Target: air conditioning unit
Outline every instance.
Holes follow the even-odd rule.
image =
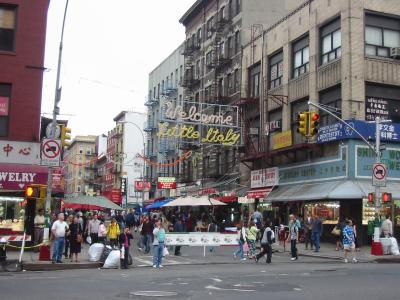
[[[390,50],[390,56],[393,58],[400,58],[400,47],[392,47]]]

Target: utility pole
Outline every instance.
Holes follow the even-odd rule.
[[[381,153],[380,144],[381,132],[380,134],[381,126],[381,121],[379,116],[377,116],[375,120],[376,126],[376,134],[375,132],[376,145],[375,143],[376,148],[375,152],[376,156],[376,163],[381,163]],[[380,187],[381,186],[377,185],[375,187],[375,197],[376,195],[375,204],[375,208],[378,210],[381,206],[381,194]]]
[[[59,47],[59,52],[57,70],[56,84],[55,91],[55,95],[53,111],[53,116],[51,128],[51,133],[49,138],[56,138],[57,116],[59,114],[59,110],[58,103],[60,102],[61,98],[60,78],[61,70],[62,55],[63,45],[64,30],[69,0],[66,0],[65,8],[62,26],[61,37]],[[51,205],[52,186],[52,182],[53,170],[51,166],[48,169],[47,192],[45,210],[46,210],[46,214],[50,213]]]

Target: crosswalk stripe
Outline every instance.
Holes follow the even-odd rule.
[[[150,261],[145,260],[137,257],[135,257],[134,260],[136,260],[141,263],[148,265],[152,265],[153,263]]]

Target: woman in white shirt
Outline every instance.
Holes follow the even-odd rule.
[[[244,256],[244,254],[243,247],[247,240],[246,232],[243,221],[241,220],[238,225],[237,230],[237,238],[239,245],[239,247],[237,251],[233,253],[234,258],[238,257],[243,261],[247,259]]]

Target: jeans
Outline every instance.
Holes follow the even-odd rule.
[[[261,244],[262,250],[259,254],[256,255],[256,259],[257,261],[266,254],[267,256],[266,264],[267,263],[271,263],[272,253],[272,247],[271,245],[267,243],[267,244]]]
[[[159,245],[154,245],[153,248],[153,266],[160,267],[161,264],[162,266],[162,260],[164,247],[164,243],[159,243]]]
[[[145,251],[145,253],[149,253],[150,251],[151,235],[152,234],[145,234],[143,237],[143,242],[144,246],[143,244]]]
[[[61,261],[62,256],[64,248],[65,238],[63,237],[58,237],[60,238],[55,238],[53,245],[53,251],[52,260],[55,261]]]
[[[313,244],[315,245],[315,251],[318,252],[319,252],[320,246],[320,234],[316,232],[313,232],[312,235]]]
[[[244,253],[243,249],[244,241],[239,240],[239,248],[234,254],[235,256],[239,256],[241,260],[242,259],[244,258]]]
[[[297,245],[297,240],[291,240],[291,254],[292,258],[296,258],[296,260],[298,256],[297,255],[297,250],[296,243]]]
[[[311,235],[311,230],[307,230],[309,231],[306,231],[305,236],[305,246],[307,250],[308,248],[309,243],[311,247],[311,251],[313,248],[313,243]]]

